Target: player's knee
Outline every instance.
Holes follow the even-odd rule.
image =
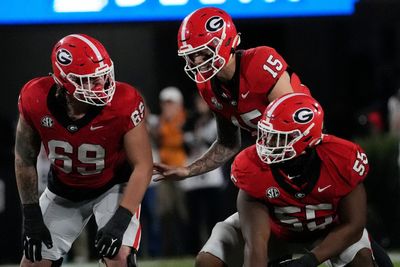
[[[23,257],[22,261],[21,259],[20,267],[34,267],[34,263],[30,261],[24,257]]]
[[[234,233],[235,231],[235,227],[231,223],[224,221],[216,223],[216,224],[212,230],[221,233],[228,233],[226,234]]]
[[[195,267],[200,267],[207,266],[205,265],[207,256],[204,254],[207,254],[203,252],[199,252],[196,257],[195,262]]]
[[[364,248],[360,250],[359,250],[356,255],[352,261],[349,265],[349,266],[354,267],[373,267],[375,266],[372,255],[371,250],[368,248]]]
[[[131,251],[129,247],[123,246],[122,246],[119,251],[117,255],[111,259],[106,258],[104,259],[106,267],[116,267],[127,266],[128,258],[130,255]]]
[[[223,262],[218,258],[211,254],[206,252],[199,252],[197,256],[196,257],[195,263],[195,267],[221,267],[225,266]]]
[[[44,260],[37,262],[32,262],[24,257],[23,257],[22,261],[21,259],[20,267],[60,267],[62,263],[63,259],[64,258],[60,258],[60,259],[56,261]]]

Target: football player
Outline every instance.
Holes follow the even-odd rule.
[[[155,173],[160,175],[154,180],[179,180],[207,172],[220,166],[238,152],[241,146],[240,133],[241,128],[256,134],[257,122],[268,104],[278,96],[291,92],[309,92],[308,88],[301,83],[299,77],[292,71],[279,53],[271,47],[262,46],[246,50],[236,50],[240,42],[240,37],[230,16],[223,10],[213,7],[205,7],[194,11],[183,20],[178,33],[178,53],[186,62],[184,69],[188,76],[196,82],[199,93],[214,113],[217,120],[218,138],[204,155],[187,166],[178,168],[163,164],[155,163]]]
[[[230,15],[223,10],[213,7],[204,7],[196,10],[187,16],[182,22],[178,32],[178,53],[186,62],[184,70],[190,78],[196,82],[199,93],[214,113],[217,121],[218,137],[207,152],[187,166],[181,167],[171,166],[159,163],[154,163],[154,174],[159,175],[153,180],[181,180],[210,171],[222,165],[231,158],[239,151],[241,146],[240,129],[250,131],[255,137],[257,130],[257,122],[261,119],[262,113],[271,101],[287,93],[296,92],[310,94],[309,89],[304,85],[279,53],[272,47],[262,46],[244,50],[236,49],[240,42],[240,35],[237,31]],[[373,243],[375,249],[380,251],[379,255],[385,256],[376,259],[382,262],[381,266],[388,267],[393,266],[388,256],[377,243]]]
[[[258,135],[256,143],[239,153],[232,164],[231,179],[239,189],[237,200],[238,212],[215,227],[211,236],[202,251],[209,255],[206,257],[198,256],[197,266],[218,266],[207,263],[210,254],[230,266],[266,266],[269,260],[271,266],[294,266],[315,267],[327,260],[331,266],[339,267],[349,265],[363,267],[374,266],[369,237],[365,227],[367,210],[366,195],[363,183],[369,169],[367,156],[357,144],[334,136],[322,133],[324,112],[320,104],[309,95],[298,93],[289,93],[275,100],[267,108],[258,124]],[[295,259],[280,260],[291,254],[304,254]]]
[[[99,254],[104,260],[107,266],[135,266],[133,253],[138,249],[140,237],[140,203],[151,178],[152,168],[151,148],[145,123],[143,121],[145,105],[142,98],[135,88],[125,83],[117,82],[114,76],[114,65],[104,46],[98,40],[83,34],[72,34],[63,38],[54,46],[51,56],[53,72],[51,76],[35,78],[25,84],[20,93],[18,106],[20,113],[16,131],[15,158],[15,168],[17,183],[23,211],[23,244],[24,254],[20,266],[60,266],[72,245],[92,215],[94,215],[98,228],[95,244]],[[39,199],[36,162],[42,141],[51,165],[51,176],[44,192]]]

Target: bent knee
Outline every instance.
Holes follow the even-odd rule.
[[[374,264],[372,253],[370,249],[368,248],[362,248],[362,249],[358,251],[356,255],[352,261],[349,266],[356,267],[367,267],[371,266],[370,267],[376,266]]]
[[[225,266],[224,262],[215,256],[207,252],[199,252],[197,256],[196,257],[195,263],[195,267],[221,267]]]
[[[117,255],[111,259],[105,258],[106,266],[109,267],[114,267],[127,266],[127,259],[129,255],[131,250],[129,247],[123,246],[122,246],[119,251]]]
[[[51,267],[52,263],[52,261],[48,260],[44,260],[37,262],[32,262],[24,257],[23,257],[20,264],[20,267]]]

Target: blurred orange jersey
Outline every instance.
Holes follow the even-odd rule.
[[[160,161],[163,163],[174,166],[183,166],[186,162],[186,158],[187,156],[184,147],[183,131],[182,128],[186,120],[186,114],[184,110],[180,110],[175,117],[170,120],[163,119],[162,117],[160,118],[159,135],[159,151]]]

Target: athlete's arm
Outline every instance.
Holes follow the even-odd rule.
[[[124,149],[129,162],[132,166],[133,170],[122,197],[120,204],[115,213],[103,228],[99,229],[96,236],[95,245],[100,255],[107,258],[113,258],[117,255],[122,244],[123,236],[130,222],[132,217],[138,209],[150,181],[152,172],[152,156],[150,142],[145,122],[142,122],[127,132],[124,137]]]
[[[212,170],[222,165],[236,154],[240,150],[241,142],[240,132],[240,128],[234,125],[229,121],[216,115],[217,129],[217,139],[203,156],[195,161],[187,167],[189,170],[189,176],[192,176],[204,173]]]
[[[294,92],[290,82],[290,77],[288,72],[286,71],[285,71],[278,80],[277,82],[268,95],[268,100],[271,102],[277,98],[285,94]]]
[[[179,167],[169,166],[165,164],[157,163],[154,164],[155,174],[160,175],[154,179],[155,181],[164,180],[181,180],[192,176],[196,176],[210,171],[222,165],[236,154],[240,149],[241,143],[240,128],[234,125],[229,121],[217,115],[216,114],[217,130],[217,139],[204,154],[189,165],[185,167]]]
[[[133,213],[135,213],[141,202],[145,192],[151,179],[153,162],[149,135],[144,121],[125,134],[124,139],[124,148],[130,163],[134,169],[131,175],[123,196],[120,205],[124,207]]]
[[[38,192],[38,178],[36,168],[37,157],[39,153],[41,141],[37,132],[29,126],[22,116],[19,116],[16,132],[15,149],[15,170],[17,185],[22,205],[23,204],[31,204],[38,203],[39,199]]]
[[[241,229],[245,243],[244,252],[244,267],[257,266],[267,266],[268,256],[267,254],[268,242],[270,235],[270,230],[268,209],[266,205],[258,200],[250,196],[244,190],[239,190],[237,201],[237,207],[239,214]]]
[[[338,209],[338,213],[340,220],[340,224],[334,228],[332,230],[324,239],[324,240],[311,251],[319,261],[321,263],[330,258],[339,254],[351,245],[358,241],[361,237],[366,223],[367,206],[366,201],[366,192],[363,184],[361,183],[349,194],[340,201]]]
[[[23,221],[23,229],[22,234],[24,253],[25,257],[32,262],[38,261],[42,261],[41,248],[43,242],[49,249],[53,246],[50,232],[44,223],[39,203],[38,188],[38,178],[36,168],[37,157],[39,153],[41,141],[40,137],[36,131],[26,123],[22,116],[19,116],[16,132],[15,155],[15,167],[16,181],[22,205]]]

